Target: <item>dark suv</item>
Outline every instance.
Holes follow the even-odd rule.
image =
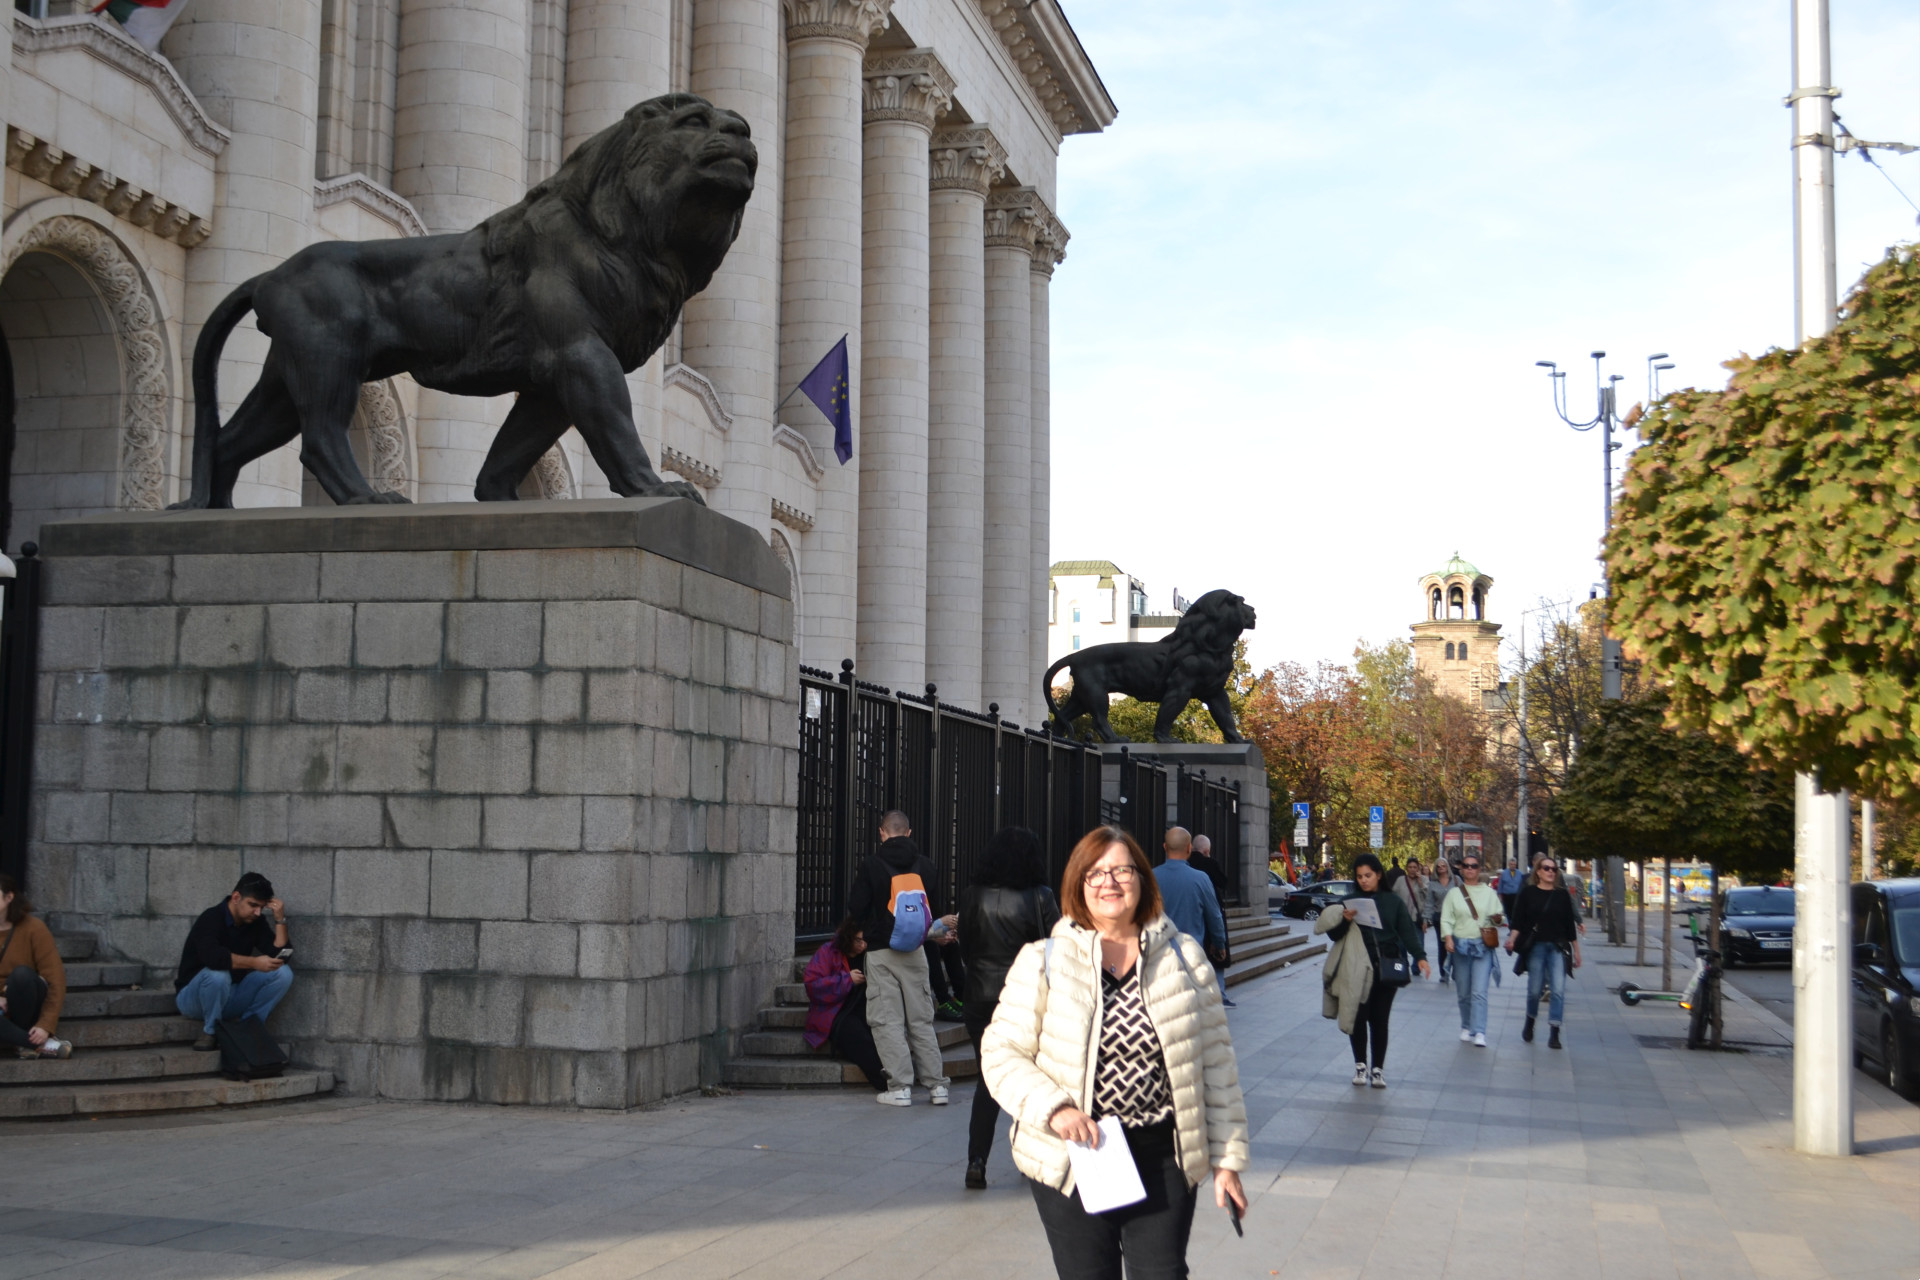
[[[1723,952],[1727,964],[1777,961],[1791,964],[1795,908],[1794,892],[1790,887],[1739,887],[1728,890],[1722,914]]]
[[[1853,948],[1852,991],[1853,1005],[1854,1065],[1861,1068],[1869,1061],[1878,1065],[1889,1087],[1906,1098],[1920,1101],[1920,879],[1860,883],[1852,886]]]

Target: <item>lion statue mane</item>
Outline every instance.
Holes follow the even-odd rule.
[[[701,498],[694,486],[660,479],[640,442],[625,378],[663,344],[687,299],[705,287],[735,239],[754,184],[758,157],[745,119],[691,94],[669,94],[640,103],[575,149],[553,176],[530,189],[522,200],[465,232],[405,239],[314,244],[235,289],[209,316],[192,356],[195,415],[191,496],[178,507],[229,507],[241,467],[300,436],[302,462],[337,505],[407,501],[402,495],[373,491],[351,453],[348,433],[362,383],[407,373],[423,387],[460,395],[517,397],[482,466],[474,491],[480,501],[513,499],[527,473],[570,426],[578,429],[614,492]],[[250,310],[271,343],[258,380],[224,428],[219,421],[217,371],[225,339]]]
[[[1171,742],[1173,723],[1192,698],[1203,700],[1226,742],[1243,743],[1225,688],[1232,673],[1235,645],[1243,631],[1255,628],[1256,612],[1240,595],[1220,588],[1204,594],[1190,606],[1169,635],[1155,642],[1119,642],[1097,645],[1068,654],[1049,668],[1042,683],[1055,733],[1066,734],[1081,715],[1091,715],[1096,732],[1108,743],[1120,740],[1108,720],[1109,695],[1118,694],[1160,704],[1154,731],[1156,742]],[[1062,705],[1054,703],[1053,679],[1064,668],[1071,674],[1072,690]]]

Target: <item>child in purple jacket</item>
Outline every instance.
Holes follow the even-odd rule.
[[[809,1009],[803,1037],[810,1048],[818,1049],[830,1042],[836,1053],[856,1064],[877,1089],[887,1089],[886,1077],[866,1019],[865,973],[853,965],[867,948],[858,920],[848,915],[833,938],[819,948],[804,971],[803,982],[809,998]]]

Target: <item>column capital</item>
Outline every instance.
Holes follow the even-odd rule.
[[[788,39],[819,38],[838,39],[864,48],[871,36],[889,25],[892,0],[784,0]]]
[[[931,49],[919,48],[870,54],[864,63],[863,88],[864,122],[906,121],[931,130],[936,118],[951,107],[956,82]]]
[[[933,134],[931,142],[931,186],[933,190],[954,189],[971,191],[982,197],[987,196],[993,182],[1005,172],[1007,151],[986,126],[972,124],[942,128]]]
[[[1071,235],[1057,217],[1047,210],[1043,223],[1038,231],[1031,266],[1034,272],[1050,278],[1055,267],[1065,260],[1067,243]]]
[[[1039,233],[1050,214],[1034,190],[1028,186],[994,190],[988,195],[985,217],[985,242],[987,246],[1015,248],[1031,254],[1034,250]]]

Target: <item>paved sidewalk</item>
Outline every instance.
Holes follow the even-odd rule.
[[[431,1277],[698,1278],[1051,1277],[1031,1198],[999,1145],[986,1194],[962,1191],[967,1089],[949,1109],[880,1110],[863,1091],[694,1098],[627,1115],[334,1101],[205,1119],[0,1124],[0,1277],[427,1279]],[[1604,989],[1626,977],[1654,987],[1658,980],[1619,966],[1632,953],[1596,946],[1572,987],[1565,1052],[1519,1041],[1520,980],[1495,991],[1490,1049],[1459,1044],[1452,988],[1417,983],[1396,1000],[1388,1091],[1352,1089],[1345,1040],[1320,1014],[1317,964],[1238,987],[1233,1020],[1255,1137],[1247,1238],[1235,1240],[1222,1212],[1201,1208],[1192,1253],[1196,1277],[1593,1277],[1605,1280],[1920,1276],[1920,1109],[1857,1075],[1859,1157],[1838,1162],[1791,1152],[1790,1064],[1779,1024],[1747,1001],[1729,1007],[1727,1030],[1748,1052],[1700,1055],[1677,1047],[1682,1015],[1670,1005],[1626,1009]]]

